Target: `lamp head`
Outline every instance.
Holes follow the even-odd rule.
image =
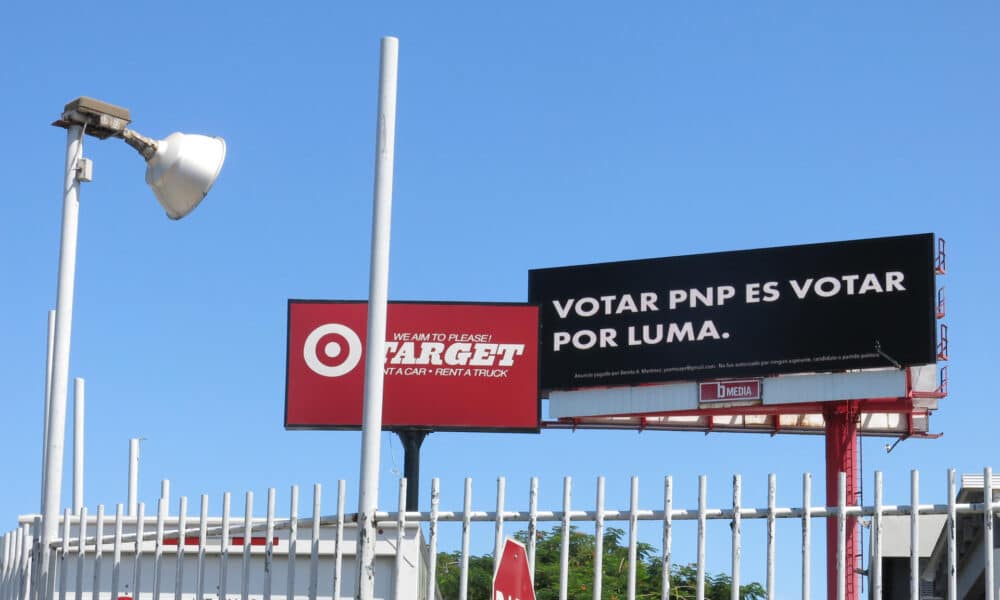
[[[132,119],[128,109],[88,97],[80,97],[66,105],[61,119],[52,124],[62,128],[81,127],[85,133],[103,139],[118,136],[142,154],[147,163],[146,181],[152,188],[157,199],[171,219],[179,219],[185,216],[199,204],[211,188],[218,176],[225,160],[226,146],[222,138],[191,134],[175,133],[158,142],[127,128]]]
[[[222,138],[195,134],[173,133],[166,138],[155,142],[155,150],[147,159],[146,181],[169,217],[174,220],[182,218],[196,208],[214,184],[224,163],[226,152],[226,144]]]

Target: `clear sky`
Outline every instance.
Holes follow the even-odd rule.
[[[131,108],[136,130],[160,138],[176,130],[221,135],[229,145],[222,177],[202,206],[183,222],[168,222],[143,181],[143,163],[120,142],[86,139],[85,154],[94,161],[94,181],[83,185],[71,373],[87,380],[86,504],[125,501],[128,438],[143,436],[140,499],[153,505],[163,478],[171,479],[174,497],[211,493],[215,513],[221,492],[277,488],[284,508],[290,484],[324,483],[327,514],[338,479],[348,480],[348,507],[356,504],[360,433],[284,431],[283,426],[287,298],[363,299],[367,292],[379,37],[399,36],[400,60],[390,297],[399,300],[525,301],[530,268],[934,231],[948,241],[947,322],[950,327],[950,393],[931,422],[940,439],[905,441],[887,455],[883,438],[863,442],[863,471],[868,503],[873,469],[885,471],[888,504],[909,503],[909,469],[922,471],[922,499],[943,503],[946,468],[975,473],[999,464],[995,417],[1000,241],[996,231],[1000,156],[999,11],[993,3],[894,2],[820,7],[795,3],[371,3],[178,3],[112,2],[87,10],[66,3],[11,3],[0,22],[0,105],[6,118],[0,175],[5,199],[0,228],[0,386],[4,472],[0,514],[8,530],[17,515],[38,511],[46,315],[55,303],[65,132],[49,126],[68,101],[85,94]],[[726,505],[732,473],[743,473],[746,505],[765,503],[767,472],[777,472],[779,506],[799,503],[802,472],[816,473],[815,499],[822,497],[823,441],[820,437],[667,433],[545,431],[539,435],[435,433],[423,445],[422,505],[433,475],[443,478],[443,509],[459,510],[463,476],[475,477],[474,507],[492,509],[496,476],[508,477],[508,509],[526,509],[529,476],[540,476],[543,508],[558,509],[562,475],[574,477],[574,506],[592,509],[595,477],[608,476],[608,507],[626,509],[629,475],[639,475],[643,507],[662,507],[662,477],[674,475],[679,506],[694,507],[697,474],[708,474],[711,504]],[[403,453],[393,435],[382,436],[382,506],[393,510]],[[744,580],[762,580],[763,538],[757,534],[758,553],[748,552]],[[728,569],[728,537],[710,549],[710,569]],[[797,591],[797,567],[782,574],[778,597]],[[781,529],[790,565],[796,565],[798,533]],[[694,560],[691,544],[677,551],[677,560]],[[479,552],[493,547],[484,531]]]

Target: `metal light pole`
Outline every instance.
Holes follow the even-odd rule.
[[[77,245],[79,206],[79,184],[88,173],[80,167],[86,164],[82,156],[83,125],[72,124],[67,127],[67,136],[62,225],[58,279],[52,374],[48,416],[42,504],[42,524],[39,586],[44,586],[49,580],[51,541],[57,537],[64,453],[66,406],[69,371],[69,355]],[[42,598],[48,598],[50,590],[43,590]]]
[[[40,494],[40,498],[44,498],[46,486],[46,458],[49,435],[49,429],[50,397],[53,367],[53,352],[55,328],[55,310],[48,310],[47,344],[46,363],[46,375],[44,393],[45,404],[44,405],[43,424],[41,489]],[[40,513],[43,510],[41,501],[39,508]]]
[[[93,163],[82,154],[84,132],[100,139],[120,137],[142,154],[147,164],[146,180],[170,218],[181,219],[199,204],[216,180],[225,159],[225,143],[222,139],[197,135],[173,134],[164,140],[152,140],[126,128],[131,121],[128,109],[82,96],[66,105],[62,117],[52,124],[67,129],[62,224],[52,357],[52,374],[49,392],[43,475],[41,540],[39,588],[49,583],[51,543],[57,536],[62,486],[66,413],[79,212],[79,183],[91,181]],[[40,589],[40,599],[49,598],[51,590]]]
[[[362,433],[359,504],[358,513],[357,600],[374,600],[375,527],[375,514],[378,503],[378,487],[383,390],[389,258],[398,56],[398,38],[386,37],[381,40],[379,89],[370,278]]]
[[[140,438],[130,438],[129,443],[128,487],[127,490],[127,514],[130,518],[136,516],[138,502],[137,500],[138,486],[139,454],[140,444]]]
[[[83,506],[84,482],[84,441],[85,405],[85,384],[84,379],[77,377],[74,381],[74,432],[73,441],[74,447],[73,456],[74,460],[73,469],[73,495],[72,506],[74,514],[78,514]]]

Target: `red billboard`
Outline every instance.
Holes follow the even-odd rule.
[[[388,307],[383,402],[383,428],[388,430],[414,428],[461,431],[539,431],[540,403],[538,392],[538,308],[523,304],[442,303],[391,302]],[[367,320],[367,302],[289,300],[288,309],[288,334],[286,384],[285,427],[289,429],[360,429],[362,417]]]

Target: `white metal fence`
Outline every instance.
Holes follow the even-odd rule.
[[[598,478],[593,510],[573,508],[571,479],[563,480],[563,498],[560,510],[538,510],[538,479],[531,479],[527,511],[508,511],[504,478],[497,481],[495,510],[472,511],[471,480],[466,478],[461,510],[441,511],[439,479],[433,479],[430,512],[378,512],[379,539],[376,552],[377,595],[385,599],[439,599],[436,572],[440,523],[461,523],[459,599],[467,600],[473,523],[493,523],[493,556],[500,555],[506,526],[526,524],[528,564],[534,573],[539,523],[554,522],[561,537],[558,598],[603,598],[602,552],[594,552],[593,583],[586,592],[568,589],[571,526],[592,525],[595,548],[602,548],[609,522],[626,522],[628,543],[627,598],[635,600],[640,521],[652,521],[661,544],[661,599],[687,597],[669,587],[676,523],[689,520],[696,523],[696,584],[692,598],[705,598],[707,529],[713,520],[729,525],[730,549],[713,551],[729,554],[732,598],[738,598],[744,547],[743,520],[758,519],[766,521],[766,593],[769,600],[777,597],[778,574],[776,523],[786,518],[799,522],[802,536],[788,542],[801,548],[801,564],[788,568],[801,578],[801,598],[810,598],[813,581],[811,569],[814,529],[834,520],[837,526],[836,598],[846,598],[845,574],[856,567],[845,552],[849,521],[854,517],[869,531],[867,580],[870,598],[996,598],[994,520],[1000,505],[993,500],[995,483],[990,468],[981,476],[962,477],[963,495],[957,492],[955,471],[948,471],[943,504],[920,504],[918,472],[911,472],[909,504],[885,504],[881,473],[875,473],[874,505],[850,506],[842,473],[837,506],[816,506],[810,474],[803,474],[801,507],[776,507],[776,477],[769,476],[766,507],[743,507],[741,476],[733,476],[731,505],[709,508],[706,476],[699,477],[696,508],[675,508],[673,478],[664,478],[662,504],[647,509],[639,506],[638,479],[632,477],[628,508],[616,510],[605,507],[605,478]],[[160,500],[155,517],[145,517],[142,504],[136,516],[125,516],[121,505],[109,516],[101,505],[93,515],[83,508],[78,515],[63,514],[60,539],[54,541],[49,582],[36,581],[40,516],[21,517],[18,527],[4,535],[0,560],[0,600],[97,600],[139,596],[140,600],[226,599],[257,600],[313,600],[353,596],[355,515],[344,512],[345,483],[339,482],[335,514],[321,516],[321,486],[315,485],[311,517],[299,517],[298,487],[292,487],[288,517],[276,518],[275,491],[269,489],[264,518],[254,517],[254,494],[247,493],[242,517],[230,514],[231,494],[224,494],[222,517],[209,517],[207,497],[202,497],[198,516],[188,515],[187,498],[179,498],[177,515],[168,515],[168,500]],[[884,531],[887,518],[909,517],[908,591],[883,579],[883,548],[898,541]],[[944,515],[944,526],[933,553],[920,559],[921,524],[925,515]],[[405,503],[406,480],[400,482],[399,507]]]

